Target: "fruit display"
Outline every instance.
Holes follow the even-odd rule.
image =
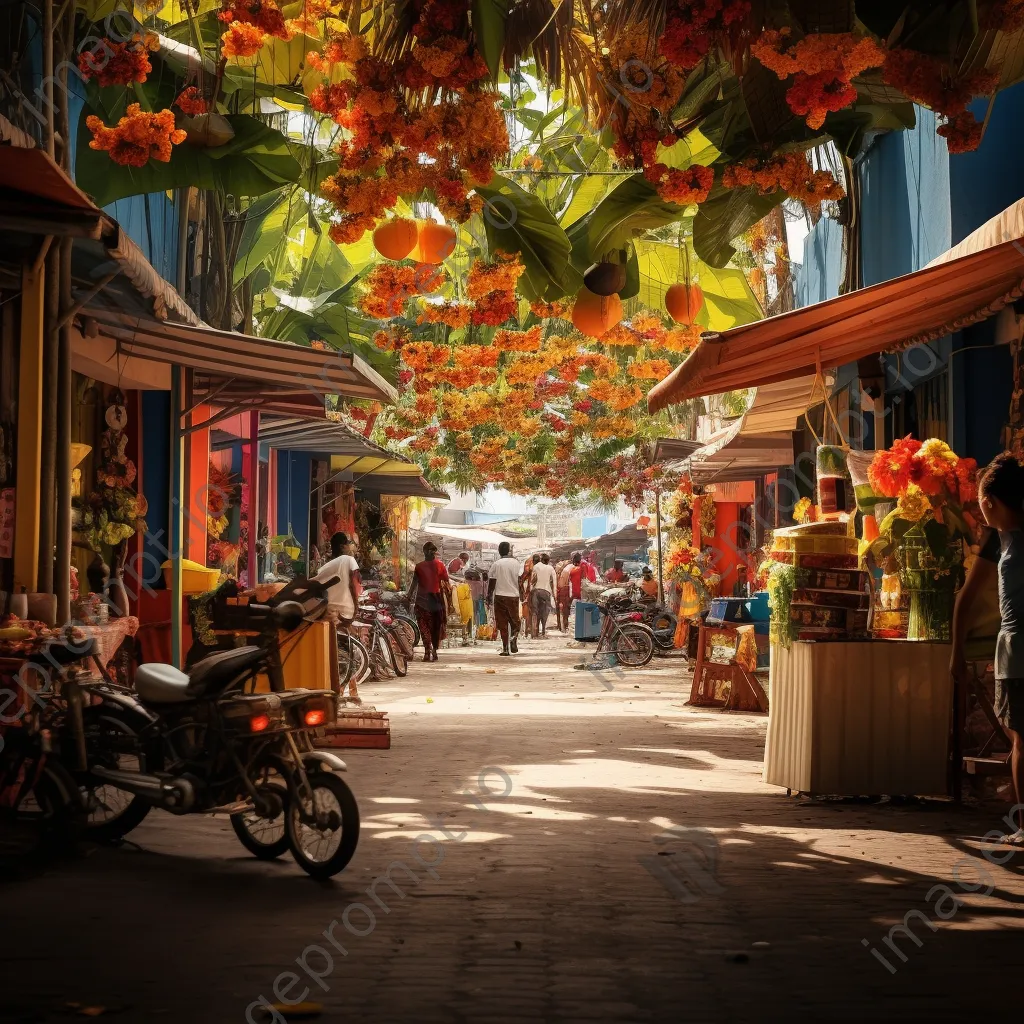
[[[12,614],[9,614],[0,619],[0,658],[23,659],[41,650],[46,643],[60,636],[62,630],[49,627],[42,621],[34,620],[23,620]]]

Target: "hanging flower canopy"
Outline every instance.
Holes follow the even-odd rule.
[[[417,456],[431,480],[469,487],[495,482],[515,491],[561,496],[587,491],[637,502],[660,482],[642,458],[647,440],[675,426],[645,414],[645,393],[693,350],[703,329],[723,330],[759,317],[787,284],[788,254],[779,206],[847,203],[845,170],[873,135],[914,125],[916,104],[932,109],[951,153],[977,148],[985,130],[973,104],[1024,78],[1024,4],[1018,0],[915,1],[895,5],[839,0],[762,4],[744,0],[571,0],[316,0],[153,3],[137,9],[145,24],[130,38],[84,49],[77,62],[88,83],[85,122],[93,140],[78,152],[77,182],[104,205],[126,195],[192,187],[205,193],[207,261],[199,311],[211,324],[324,348],[358,352],[398,386],[395,408],[341,410],[359,429]]]

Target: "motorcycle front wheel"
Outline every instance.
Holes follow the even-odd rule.
[[[286,825],[289,803],[289,791],[282,783],[268,782],[258,788],[271,790],[280,798],[282,810],[275,818],[263,818],[254,810],[231,815],[230,819],[232,827],[241,844],[259,860],[273,860],[283,855],[290,848]]]
[[[301,809],[309,819],[313,817],[315,808],[316,823],[301,820],[299,800],[293,799],[285,816],[286,834],[293,858],[306,873],[316,879],[328,879],[344,869],[354,854],[359,839],[359,815],[357,803],[351,791],[341,778],[330,772],[314,771],[308,777],[312,793],[312,804],[306,800]]]

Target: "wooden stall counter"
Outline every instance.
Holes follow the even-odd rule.
[[[775,644],[771,646],[770,705],[763,778],[766,783],[802,793],[846,796],[879,795],[945,796],[948,792],[949,748],[954,689],[949,673],[950,645],[941,643],[878,640],[858,642],[795,642],[788,648]]]
[[[314,622],[291,635],[282,635],[281,654],[286,689],[331,689],[340,693],[337,646],[333,623],[324,620]],[[256,692],[270,692],[269,680],[264,673],[257,677]]]

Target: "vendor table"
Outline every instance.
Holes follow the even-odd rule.
[[[953,687],[949,672],[950,645],[940,643],[885,640],[857,642],[795,642],[788,648],[773,643],[771,650],[770,689],[771,699],[765,754],[764,781],[797,792],[846,796],[875,795],[939,796],[948,794],[950,729],[953,706]]]
[[[112,661],[126,639],[135,636],[140,626],[139,618],[132,616],[124,616],[117,618],[113,618],[103,624],[79,624],[89,637],[93,639],[95,644],[95,656],[99,664],[94,663],[88,667],[94,678],[100,677],[100,665],[105,669],[109,668]],[[131,685],[131,678],[126,678],[121,681],[127,685]]]

